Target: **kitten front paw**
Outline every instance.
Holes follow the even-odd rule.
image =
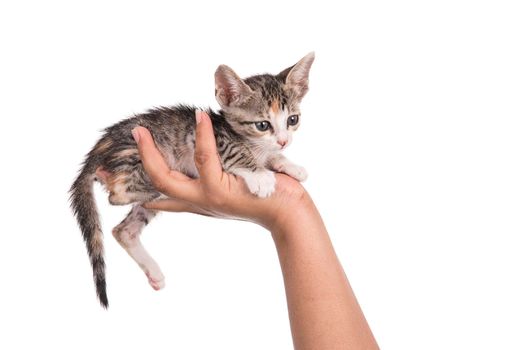
[[[305,168],[304,167],[293,164],[285,168],[283,172],[292,177],[296,179],[297,181],[302,182],[306,180],[308,176],[308,174]]]
[[[274,165],[276,171],[281,172],[279,173],[284,173],[296,179],[297,181],[302,182],[306,180],[308,176],[308,174],[305,168],[301,166],[294,164],[290,162],[282,162]]]
[[[264,198],[268,197],[274,192],[275,188],[276,180],[275,175],[272,171],[267,170],[263,171],[259,171],[253,172],[249,171],[245,171],[239,174],[245,181],[247,186],[251,193],[255,194],[259,197]]]

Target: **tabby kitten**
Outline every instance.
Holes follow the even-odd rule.
[[[171,168],[194,178],[199,176],[193,160],[195,144],[195,107],[179,105],[172,107],[160,107],[122,121],[106,129],[104,134],[87,155],[82,167],[70,190],[71,206],[80,226],[92,266],[97,295],[103,307],[108,308],[106,288],[102,233],[93,193],[93,181],[99,181],[109,193],[109,202],[114,205],[134,204],[131,211],[123,221],[113,229],[113,235],[122,246],[144,271],[155,291],[164,287],[164,277],[159,267],[140,242],[139,235],[156,213],[141,206],[145,202],[161,198],[161,194],[153,186],[142,165],[131,131],[137,126],[143,126],[151,132],[156,144]],[[291,142],[293,133],[300,124],[299,104],[308,90],[308,77],[315,53],[310,53],[293,66],[276,75],[264,74],[242,79],[228,66],[220,65],[215,74],[215,96],[221,108],[218,112],[207,109],[213,123],[218,150],[224,170],[243,178],[251,192],[260,197],[270,196],[275,187],[274,171],[285,173],[300,181],[306,180],[307,174],[303,168],[294,164],[282,155],[281,151]]]

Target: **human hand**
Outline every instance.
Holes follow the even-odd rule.
[[[146,128],[140,127],[133,128],[133,136],[137,144],[143,165],[156,189],[171,198],[158,200],[143,204],[146,208],[166,211],[181,212],[191,212],[211,216],[232,218],[253,221],[271,230],[289,217],[305,196],[306,192],[298,182],[283,174],[277,174],[277,183],[275,191],[269,198],[259,198],[249,192],[242,178],[223,171],[217,149],[211,121],[208,115],[204,112],[196,110],[196,131],[195,162],[200,178],[193,179],[179,172],[169,168],[162,155],[156,147],[151,135]]]
[[[216,147],[216,143],[210,118],[207,114],[197,111],[195,163],[201,177],[193,179],[169,168],[147,129],[140,127],[135,128],[133,132],[144,167],[156,189],[171,198],[144,203],[145,208],[179,212],[181,211],[253,221],[269,229],[273,236],[281,265],[287,297],[292,336],[296,349],[343,349],[351,348],[379,349],[334,251],[321,217],[308,194],[299,183],[287,175],[276,174],[277,182],[275,191],[269,198],[261,198],[250,193],[243,179],[223,171]]]

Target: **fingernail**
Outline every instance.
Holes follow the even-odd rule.
[[[140,139],[140,137],[139,133],[137,129],[138,129],[138,127],[134,127],[136,128],[132,129],[132,135],[136,143],[138,143]]]
[[[195,112],[196,124],[199,124],[202,120],[202,111],[198,109]]]

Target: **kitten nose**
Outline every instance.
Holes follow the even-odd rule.
[[[278,140],[277,142],[283,149],[287,143],[287,140]]]

